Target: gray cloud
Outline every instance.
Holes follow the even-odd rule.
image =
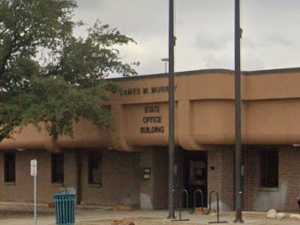
[[[219,37],[217,37],[213,35],[208,35],[204,33],[200,34],[195,38],[195,41],[194,46],[200,49],[207,51],[215,51],[223,49],[227,46],[232,44],[233,40],[233,38],[231,35],[227,35],[225,34]]]
[[[293,41],[292,41],[287,37],[282,36],[284,35],[278,34],[271,34],[267,40],[266,43],[270,46],[277,46],[288,47],[292,47],[293,45]]]
[[[176,0],[176,35],[177,39],[176,52],[176,71],[210,68],[233,68],[233,23],[234,0],[192,0],[186,1]],[[300,58],[298,54],[300,47],[299,39],[300,33],[297,28],[300,23],[300,1],[290,0],[281,1],[273,0],[242,0],[241,5],[241,22],[243,30],[242,50],[243,70],[295,66],[300,66]],[[167,56],[168,14],[167,16],[168,1],[154,0],[79,0],[79,7],[76,13],[76,18],[86,20],[90,25],[98,18],[102,21],[116,27],[136,40],[139,45],[132,45],[122,49],[124,59],[128,61],[140,61],[141,65],[138,69],[138,73],[145,74],[163,72],[164,66],[160,59]],[[78,34],[83,34],[84,30],[77,30]]]

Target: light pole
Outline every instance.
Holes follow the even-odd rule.
[[[168,153],[169,157],[169,170],[168,179],[169,183],[168,190],[168,209],[169,213],[168,218],[173,220],[175,217],[175,206],[174,191],[175,184],[174,186],[175,180],[174,168],[175,160],[175,104],[175,100],[174,77],[174,49],[175,45],[174,28],[174,0],[169,0],[169,61],[169,73],[168,77],[169,89],[168,95],[169,117],[169,137],[168,139],[169,149]]]
[[[241,126],[242,128],[241,121],[241,53],[240,49],[241,37],[240,14],[240,0],[235,0],[235,59],[235,204],[236,212],[235,223],[243,223],[242,214],[242,205],[243,193],[242,182],[243,178],[242,169],[242,143]]]

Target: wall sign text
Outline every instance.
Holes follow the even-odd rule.
[[[156,87],[149,87],[143,88],[135,87],[123,89],[120,91],[120,95],[123,96],[135,96],[144,95],[153,94],[168,93],[169,89],[168,86],[160,86]],[[175,89],[176,91],[176,86]]]
[[[140,132],[143,134],[165,133],[164,132],[165,130],[163,125],[162,124],[162,118],[160,112],[160,106],[158,105],[149,105],[144,107],[144,115],[142,119],[143,126],[140,128]]]

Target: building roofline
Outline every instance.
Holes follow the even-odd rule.
[[[175,72],[175,76],[185,76],[198,74],[217,73],[226,73],[230,74],[234,71],[230,70],[224,69],[206,69],[204,70],[197,70],[185,71]],[[119,81],[128,80],[138,80],[146,78],[149,79],[156,78],[160,78],[167,77],[167,73],[158,73],[154,74],[147,74],[134,76],[124,77],[111,78],[108,80],[115,80]]]
[[[246,75],[250,75],[267,74],[281,73],[292,72],[300,72],[300,67],[292,67],[288,68],[278,68],[270,69],[258,70],[248,71],[244,71],[242,72]]]
[[[300,72],[300,67],[292,67],[290,68],[278,68],[272,69],[256,70],[242,71],[242,74],[247,75],[267,75],[267,74],[271,75],[280,73],[293,72],[291,73]],[[175,76],[185,76],[194,75],[196,74],[201,75],[209,73],[215,73],[228,74],[233,75],[234,71],[235,70],[217,68],[215,69],[209,69],[197,70],[185,71],[175,72]],[[134,76],[126,77],[109,78],[108,80],[120,81],[135,80],[141,80],[145,78],[150,79],[167,77],[167,73],[158,73],[156,74],[147,74]]]

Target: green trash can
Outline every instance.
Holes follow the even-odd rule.
[[[54,196],[55,213],[56,217],[56,224],[59,225],[74,225],[75,223],[75,219],[76,195],[72,193],[64,192],[60,192],[62,193],[56,193]]]

